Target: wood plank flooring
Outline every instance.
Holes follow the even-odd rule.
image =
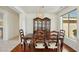
[[[56,52],[56,49],[52,50],[53,49],[34,49],[33,46],[28,46],[30,47],[26,46],[26,48],[23,48],[25,47],[20,44],[14,48],[11,52]],[[63,52],[77,52],[71,48],[65,44],[64,43]]]

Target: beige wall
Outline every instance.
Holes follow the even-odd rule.
[[[8,26],[8,35],[9,39],[10,39],[17,36],[19,33],[18,34],[19,30],[19,19],[17,14],[15,13],[9,13],[8,16],[8,24],[7,22]]]
[[[4,12],[6,14],[7,17],[6,16],[7,20],[4,19],[5,21],[4,21],[4,24],[6,22],[5,26],[6,25],[6,30],[7,32],[6,32],[7,34],[6,35],[7,35],[7,40],[12,38],[16,36],[19,34],[19,31],[18,30],[19,30],[19,14],[16,13],[16,12],[9,8],[9,7],[0,7],[1,10],[4,10]],[[7,13],[7,14],[6,13]],[[4,35],[5,35],[5,34]]]

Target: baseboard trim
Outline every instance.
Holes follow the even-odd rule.
[[[64,43],[65,46],[69,48],[67,49],[73,50],[70,52],[78,52],[66,44]]]

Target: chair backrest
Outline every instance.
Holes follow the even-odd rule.
[[[43,31],[38,31],[34,34],[33,38],[34,36],[34,41],[38,41],[39,40],[40,41],[45,39],[45,35]]]
[[[53,46],[53,50],[54,49],[56,48],[58,50],[55,51],[59,51],[59,43],[58,36],[59,32],[57,31],[50,31],[49,36],[49,40],[48,38],[50,44],[51,43],[55,44],[56,47],[54,48]]]
[[[65,34],[65,30],[60,30],[60,34],[61,32],[64,36]]]
[[[19,30],[20,34],[20,38],[23,39],[24,35],[23,29],[21,29]]]
[[[64,30],[60,30],[58,38],[60,42],[60,50],[62,53],[63,47],[63,43],[65,32]]]
[[[64,30],[60,30],[59,34],[59,38],[64,39],[65,31]]]
[[[43,32],[42,30],[37,32],[38,40],[44,40],[45,36],[44,30]]]
[[[57,40],[58,38],[58,31],[51,31],[49,35],[49,39],[53,40]]]

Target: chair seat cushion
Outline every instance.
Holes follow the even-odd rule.
[[[27,43],[30,44],[31,42],[30,38],[29,40],[28,38]]]
[[[40,48],[38,49],[45,48],[44,43],[36,43],[35,48]]]
[[[48,46],[48,48],[57,48],[56,43],[50,43],[46,46]]]
[[[19,43],[21,44],[25,43],[23,42]]]

